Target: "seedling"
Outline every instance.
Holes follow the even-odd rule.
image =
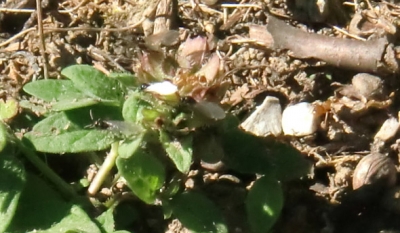
[[[223,110],[214,94],[227,87],[210,81],[210,86],[197,86],[184,77],[193,80],[198,73],[192,70],[179,70],[181,76],[175,79],[157,81],[158,77],[149,80],[150,73],[146,73],[147,80],[130,75],[112,74],[108,77],[91,66],[75,65],[64,69],[61,74],[68,79],[54,80],[42,80],[26,84],[23,91],[41,100],[47,110],[42,117],[21,140],[16,138],[1,124],[0,137],[1,152],[0,161],[0,187],[4,187],[0,204],[3,208],[0,212],[0,232],[26,232],[40,229],[54,232],[61,228],[65,231],[98,232],[115,232],[113,209],[119,206],[121,193],[113,193],[106,202],[95,202],[108,208],[95,222],[81,207],[73,203],[86,196],[96,199],[101,188],[111,188],[116,182],[126,184],[125,188],[133,195],[148,205],[162,205],[166,215],[178,218],[191,232],[229,232],[223,214],[203,192],[183,188],[184,179],[196,161],[194,155],[201,152],[193,150],[209,144],[218,147],[223,154],[223,162],[232,170],[242,173],[259,174],[260,179],[255,182],[246,200],[247,219],[253,232],[268,232],[278,217],[283,204],[283,197],[280,182],[306,175],[310,166],[296,150],[283,144],[269,143],[238,130],[239,121]],[[45,153],[49,156],[90,153],[100,159],[105,150],[109,150],[94,179],[89,186],[85,195],[78,195],[67,182],[54,173],[38,156]],[[10,146],[16,148],[57,188],[60,194],[70,200],[65,202],[35,174],[23,167],[19,154],[6,148]],[[213,138],[219,138],[220,144],[196,140],[200,132],[213,134]],[[35,208],[45,210],[33,214],[28,203],[35,203]],[[53,218],[52,212],[58,212],[57,220]],[[48,205],[46,198],[53,204]],[[201,144],[194,147],[195,142]],[[18,219],[24,219],[24,224]]]

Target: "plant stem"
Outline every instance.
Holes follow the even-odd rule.
[[[50,168],[49,168],[47,164],[45,164],[31,148],[27,147],[24,143],[19,140],[16,140],[20,149],[21,149],[26,158],[40,171],[41,171],[46,178],[51,181],[62,194],[65,198],[72,199],[78,198],[76,193],[71,186],[67,183]]]
[[[118,155],[118,152],[119,142],[116,142],[111,145],[111,149],[104,162],[93,180],[88,189],[88,194],[91,195],[95,195],[98,191],[109,173],[115,164],[116,159]]]

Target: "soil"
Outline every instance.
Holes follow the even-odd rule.
[[[288,233],[297,232],[351,232],[386,233],[400,232],[400,214],[399,187],[374,184],[360,190],[352,190],[352,179],[354,170],[361,158],[373,152],[387,155],[395,165],[399,164],[399,143],[397,129],[387,137],[377,137],[376,133],[388,118],[398,119],[400,103],[397,58],[398,33],[400,6],[396,1],[387,1],[295,0],[234,1],[202,0],[178,1],[166,0],[101,0],[97,1],[73,0],[43,1],[39,18],[35,10],[36,3],[32,0],[3,0],[0,12],[0,99],[24,99],[21,89],[26,82],[44,77],[59,78],[61,69],[71,64],[89,64],[106,73],[113,71],[136,72],[143,52],[159,51],[172,55],[187,38],[206,37],[224,63],[225,77],[232,84],[223,101],[242,116],[247,115],[268,96],[276,96],[283,107],[300,102],[311,102],[323,108],[322,121],[315,134],[305,137],[279,137],[299,150],[314,163],[314,171],[309,177],[283,184],[285,196],[285,203],[282,214],[272,232]],[[248,232],[248,226],[242,221],[244,209],[239,203],[243,203],[246,187],[257,177],[244,177],[240,175],[227,178],[225,174],[193,170],[186,185],[196,185],[199,181],[213,200],[222,207],[227,217],[231,232]],[[136,229],[136,232],[187,232],[177,220],[157,222],[162,213],[142,207],[147,214],[143,217],[146,227]],[[354,75],[367,72],[376,76],[381,80],[379,95],[374,95],[363,80],[360,85],[351,81]],[[283,27],[273,28],[280,23],[284,23]],[[334,38],[335,46],[330,46]],[[329,51],[323,48],[328,45]]]

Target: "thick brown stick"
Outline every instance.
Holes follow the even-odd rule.
[[[315,34],[308,33],[290,26],[286,24],[282,21],[270,16],[267,28],[268,32],[272,35],[274,42],[273,47],[277,49],[285,49],[290,50],[292,56],[298,58],[312,58],[324,61],[328,64],[342,68],[351,69],[366,72],[387,72],[394,73],[399,71],[397,63],[394,59],[393,45],[390,44],[386,38],[380,38],[376,40],[364,41],[360,41],[348,39],[338,38]]]

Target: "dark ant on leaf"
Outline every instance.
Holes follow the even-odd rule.
[[[146,90],[150,85],[151,84],[145,83],[144,83],[140,85],[139,90],[142,91]]]
[[[188,96],[185,96],[180,98],[181,103],[186,104],[192,105],[198,102],[192,97]]]

